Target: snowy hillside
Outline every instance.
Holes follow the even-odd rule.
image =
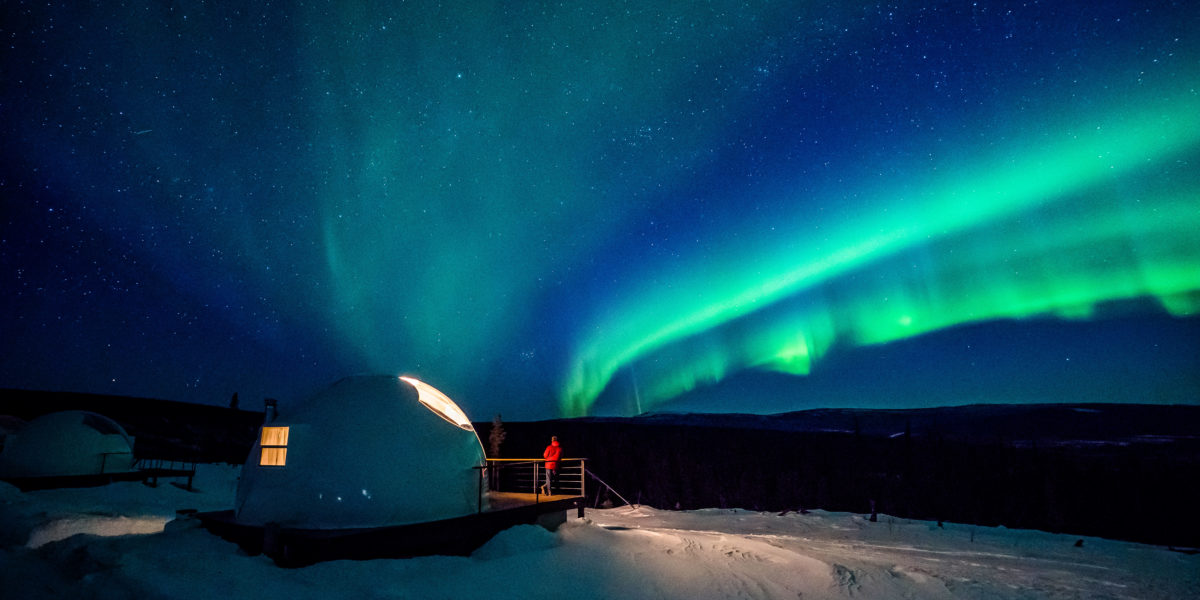
[[[1183,598],[1200,596],[1200,557],[1140,544],[1085,538],[1036,532],[901,520],[882,515],[877,523],[847,513],[778,514],[716,509],[676,512],[630,507],[589,511],[585,519],[572,518],[555,534],[530,525],[504,531],[470,557],[429,557],[403,560],[341,561],[292,570],[277,569],[267,558],[246,556],[237,547],[205,532],[193,519],[172,520],[179,509],[209,510],[231,506],[237,467],[203,465],[192,493],[167,484],[153,489],[134,482],[96,488],[23,493],[0,483],[0,589],[10,598],[188,598],[232,600],[243,598],[445,598],[534,599],[683,598]]]

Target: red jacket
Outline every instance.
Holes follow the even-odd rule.
[[[552,441],[550,445],[545,448],[543,455],[544,459],[547,461],[545,465],[547,469],[553,470],[557,470],[557,462],[561,456],[561,448],[558,441]]]

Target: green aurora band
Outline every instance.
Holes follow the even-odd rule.
[[[1200,66],[1200,3],[1113,1],[837,2],[770,0],[449,3],[319,0],[234,9],[215,3],[9,3],[0,189],[6,194],[0,262],[10,308],[0,313],[4,386],[224,403],[230,394],[299,399],[352,372],[409,373],[435,385],[480,420],[498,412],[517,420],[649,410],[666,402],[691,410],[777,411],[840,405],[902,408],[959,402],[1200,402]]]
[[[301,62],[315,164],[313,182],[323,266],[316,279],[329,299],[327,314],[350,362],[378,371],[415,369],[459,396],[474,381],[492,393],[499,378],[516,394],[556,395],[561,414],[586,415],[625,369],[632,372],[644,409],[747,368],[805,375],[833,348],[886,343],[961,324],[1038,316],[1085,318],[1103,304],[1153,297],[1172,315],[1194,314],[1200,281],[1196,179],[1185,162],[1196,159],[1200,131],[1194,51],[1186,40],[1165,45],[1179,55],[1154,70],[1123,41],[1112,55],[1087,40],[1083,59],[1054,62],[1041,46],[1012,42],[1013,60],[970,77],[976,55],[943,57],[961,71],[955,85],[979,88],[957,105],[905,75],[914,65],[882,50],[843,87],[825,92],[863,103],[863,125],[811,130],[801,96],[836,81],[855,59],[824,64],[844,47],[872,47],[887,19],[868,7],[804,9],[783,2],[727,29],[732,13],[718,6],[684,11],[690,25],[672,32],[653,27],[668,10],[427,10],[405,6],[385,28],[374,12],[345,4],[333,20],[319,10],[307,16]],[[821,141],[765,178],[791,208],[774,208],[715,225],[701,247],[675,248],[667,265],[646,258],[640,241],[620,237],[660,212],[673,216],[690,198],[678,190],[691,180],[734,172],[722,152],[750,122],[794,118],[790,131]],[[786,169],[831,159],[829,171],[794,175]],[[1029,30],[1035,39],[1065,53],[1070,41]],[[734,182],[717,204],[737,205],[746,189]],[[812,211],[821,204],[846,212],[841,219]],[[578,293],[579,283],[601,281],[594,296]],[[787,151],[761,149],[755,157],[774,161]],[[885,108],[877,108],[867,80],[877,83]],[[882,124],[892,109],[908,118]],[[834,112],[848,124],[860,111]]]
[[[561,411],[570,416],[586,415],[622,368],[637,373],[631,388],[642,410],[743,369],[760,368],[805,376],[831,347],[881,344],[971,322],[1037,317],[1090,318],[1103,305],[1152,297],[1172,316],[1200,313],[1200,177],[1193,166],[1200,157],[1200,104],[1194,92],[1177,94],[1171,103],[1143,103],[1133,116],[1115,110],[1086,128],[1061,128],[1060,142],[1024,145],[1032,151],[1017,159],[986,161],[895,200],[878,193],[874,205],[891,208],[817,232],[797,229],[790,243],[725,253],[719,261],[690,263],[656,279],[674,283],[630,296],[590,329],[593,334],[577,347],[561,395]]]

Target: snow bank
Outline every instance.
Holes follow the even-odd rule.
[[[1082,538],[1036,532],[901,520],[882,516],[877,524],[847,513],[777,514],[715,509],[678,512],[629,507],[589,511],[586,519],[571,518],[555,533],[533,526],[517,526],[498,535],[469,557],[427,557],[403,560],[337,561],[294,570],[278,569],[267,558],[247,556],[236,546],[207,533],[192,519],[170,520],[157,533],[100,537],[97,533],[133,533],[184,508],[209,510],[229,507],[236,487],[236,468],[203,467],[193,494],[168,485],[116,484],[102,488],[22,493],[0,487],[3,540],[0,555],[0,587],[8,597],[259,599],[267,589],[273,597],[560,599],[661,598],[1021,598],[1200,598],[1200,558],[1150,546],[1093,538]],[[50,542],[51,532],[69,533],[67,521],[108,525]],[[48,536],[34,545],[33,534]]]
[[[0,481],[0,546],[27,545],[33,548],[80,533],[104,536],[153,533],[162,531],[166,523],[175,518],[179,509],[218,510],[230,507],[235,490],[240,467],[229,465],[199,465],[193,481],[193,491],[189,492],[174,483],[186,483],[185,479],[160,478],[158,487],[152,488],[137,482],[121,482],[93,488],[67,488],[34,491],[23,493],[13,486]]]

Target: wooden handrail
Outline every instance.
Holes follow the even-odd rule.
[[[537,462],[547,462],[547,459],[541,458],[486,458],[487,461],[506,462],[518,461]],[[587,460],[586,458],[560,458],[556,461],[568,461]]]

